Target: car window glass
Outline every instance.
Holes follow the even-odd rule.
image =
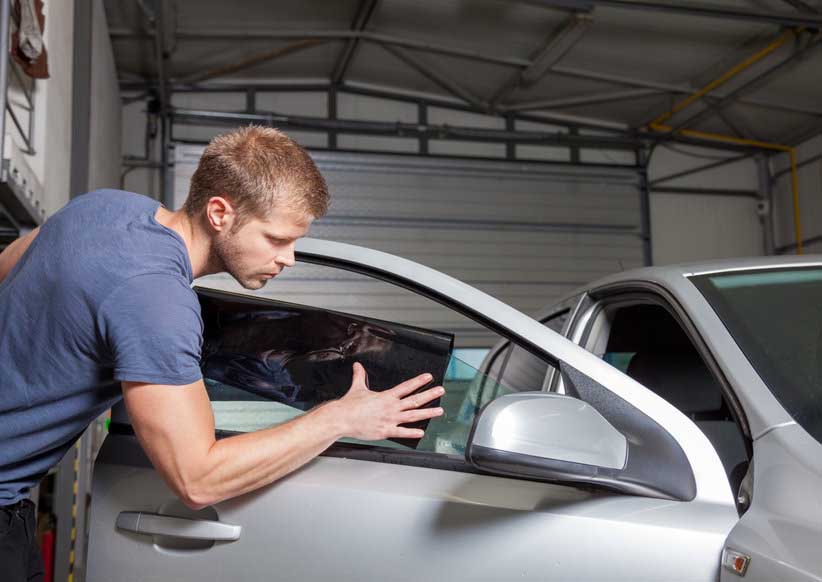
[[[548,364],[519,348],[509,349],[498,358],[498,363],[490,369],[478,369],[490,347],[500,342],[500,337],[457,312],[412,292],[369,277],[328,267],[299,264],[286,272],[290,277],[278,278],[253,295],[309,305],[365,317],[371,317],[454,335],[454,348],[447,363],[443,384],[447,391],[440,403],[446,414],[429,422],[424,439],[413,445],[414,450],[451,454],[462,454],[475,416],[485,403],[504,394],[520,391],[541,389]],[[205,384],[211,398],[217,431],[246,432],[276,425],[304,413],[300,407],[286,401],[273,401],[255,394],[239,377],[228,383],[225,375],[205,374]],[[197,283],[249,294],[225,278],[207,278]],[[411,450],[410,445],[392,441],[365,444]],[[351,379],[348,373],[338,381],[347,389]],[[503,380],[500,375],[505,363],[509,364],[507,373],[511,378]],[[408,370],[409,377],[427,370]],[[298,281],[300,294],[290,292]]]
[[[542,320],[543,324],[550,329],[558,333],[563,334],[564,332],[570,316],[570,309],[565,309],[550,316],[546,319]]]
[[[542,359],[535,356],[523,348],[516,346],[512,346],[511,342],[506,341],[501,343],[492,351],[487,363],[489,376],[495,378],[505,385],[521,387],[521,391],[530,390],[541,390],[549,384],[548,374],[555,369]],[[570,310],[566,308],[552,314],[540,321],[547,327],[558,333],[564,333],[570,314]]]

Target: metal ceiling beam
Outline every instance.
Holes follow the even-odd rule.
[[[747,137],[756,139],[757,137],[754,133],[747,129],[744,131],[740,128],[738,123],[733,120],[723,111],[717,108],[715,112],[717,115],[736,138],[743,138]],[[710,104],[709,107],[713,107]]]
[[[802,168],[806,166],[817,162],[822,160],[822,153],[803,160],[796,165],[797,170]],[[791,173],[791,167],[789,166],[773,174],[772,179],[774,181],[783,176]]]
[[[478,97],[452,80],[448,75],[438,71],[429,65],[423,63],[406,51],[396,46],[385,44],[383,48],[411,68],[415,70],[448,92],[468,103],[480,111],[485,111],[489,110],[488,104]]]
[[[545,99],[499,105],[498,108],[509,112],[543,109],[554,109],[610,102],[659,94],[666,92],[659,89],[640,88],[588,94],[562,98]]]
[[[807,3],[802,0],[781,0],[785,3],[788,4],[796,9],[801,12],[812,13],[820,13],[821,11],[815,7]]]
[[[610,132],[614,135],[629,139],[636,139],[636,135],[627,124],[613,121],[556,112],[542,112],[527,114],[514,112],[515,119],[529,122],[562,125],[572,128],[586,128]],[[429,106],[447,108],[470,112],[487,113],[461,101],[451,101],[423,96],[418,93],[393,89],[375,89],[359,83],[345,83],[337,91],[389,99],[394,99],[417,103],[424,103]],[[213,87],[172,86],[172,90],[195,92],[200,91],[243,92],[249,89],[259,91],[327,91],[331,88],[330,84],[302,83],[285,86],[258,84],[231,84],[221,83]],[[737,151],[754,152],[759,150],[750,146],[742,146],[685,136],[653,135],[645,135],[640,137],[648,143],[673,142],[723,151]],[[152,86],[143,84],[139,86],[127,85],[128,90],[144,90]]]
[[[701,111],[673,125],[672,133],[684,128],[693,126],[708,119],[736,101],[742,96],[759,88],[778,74],[784,73],[789,65],[795,65],[808,56],[811,50],[822,45],[822,35],[818,34],[785,58],[723,96],[719,100],[714,102],[710,108]]]
[[[740,155],[721,160],[686,170],[667,175],[656,179],[650,182],[649,186],[653,187],[660,184],[673,180],[713,169],[746,159],[755,154],[752,153],[745,153]]]
[[[464,127],[448,125],[423,125],[418,123],[357,121],[353,120],[334,120],[325,118],[302,116],[282,115],[274,113],[257,113],[253,114],[181,109],[174,109],[171,114],[175,122],[226,125],[238,125],[248,123],[271,125],[283,128],[313,131],[336,131],[378,135],[400,135],[406,137],[426,137],[438,139],[450,139],[489,142],[503,142],[513,141],[518,143],[547,144],[599,148],[634,150],[640,145],[640,140],[636,138],[617,137],[598,135],[578,135],[562,132],[517,131]]]
[[[669,194],[684,194],[705,195],[728,196],[737,197],[760,198],[759,192],[755,190],[739,189],[713,188],[691,187],[661,187],[652,187],[652,193]]]
[[[326,41],[319,39],[312,39],[299,41],[280,47],[259,53],[230,64],[212,68],[188,75],[180,79],[175,79],[175,82],[187,84],[192,84],[221,77],[245,70],[254,66],[275,60],[294,53],[323,44]]]
[[[600,6],[632,10],[655,11],[695,16],[771,24],[786,27],[803,27],[818,28],[822,27],[822,16],[811,13],[786,12],[739,8],[731,5],[723,5],[716,3],[688,2],[684,1],[670,2],[658,0],[579,0],[575,2],[568,0],[544,0],[542,5],[547,8],[553,8],[559,6],[563,8],[573,7],[580,11],[589,11]]]
[[[573,14],[559,31],[551,35],[540,49],[532,56],[530,64],[514,75],[495,91],[490,99],[490,103],[495,104],[501,101],[514,90],[519,87],[527,87],[533,85],[547,73],[551,67],[558,63],[584,35],[592,21],[589,16],[582,14]]]
[[[467,112],[486,113],[462,101],[443,97],[439,98],[413,91],[375,87],[368,84],[348,81],[335,89],[340,93],[346,93],[400,101]],[[258,82],[248,83],[221,82],[212,84],[195,85],[170,84],[171,92],[194,93],[244,93],[250,89],[258,93],[265,92],[326,92],[332,89],[331,83],[309,82],[273,83]],[[624,134],[631,129],[628,124],[595,118],[554,112],[541,112],[535,114],[513,113],[518,120],[585,128],[608,131],[617,134]],[[121,91],[148,91],[155,85],[150,82],[142,81],[138,83],[127,81],[120,84]]]
[[[226,41],[237,42],[257,40],[298,40],[315,39],[338,40],[358,39],[381,44],[389,44],[406,48],[459,57],[494,64],[516,67],[526,67],[531,64],[530,60],[518,57],[504,57],[425,41],[421,41],[393,35],[364,31],[340,30],[313,30],[295,31],[291,30],[271,31],[228,30],[199,28],[195,29],[178,28],[177,33],[177,40],[189,40]],[[110,36],[114,41],[123,40],[148,40],[152,35],[125,29],[110,29]]]
[[[327,132],[332,131],[373,135],[390,135],[404,137],[474,141],[504,143],[508,142],[585,147],[597,149],[613,149],[633,151],[638,147],[663,141],[669,141],[726,151],[744,151],[752,154],[762,150],[754,146],[731,144],[684,136],[662,136],[650,134],[628,134],[618,135],[582,134],[563,131],[559,132],[515,131],[443,125],[422,125],[418,123],[357,121],[351,120],[334,120],[326,118],[284,115],[271,112],[245,113],[174,109],[171,114],[175,122],[190,124],[240,125],[247,123],[259,123],[287,129]]]
[[[806,127],[786,137],[782,142],[792,146],[797,146],[822,134],[822,116],[817,121],[809,126],[811,127]]]
[[[336,85],[340,84],[345,76],[357,50],[359,42],[359,38],[352,38],[347,41],[336,63],[331,76],[332,83]],[[351,30],[357,32],[362,32],[367,26],[379,3],[379,0],[361,0],[351,26]]]
[[[518,57],[504,57],[433,43],[364,31],[359,32],[350,30],[336,31],[332,30],[318,31],[233,31],[198,29],[194,30],[181,28],[177,30],[177,40],[214,40],[235,41],[292,39],[296,40],[317,39],[338,40],[359,39],[384,45],[388,44],[417,50],[458,57],[485,63],[521,68],[530,67],[531,60]],[[559,65],[551,67],[549,73],[606,82],[619,85],[641,88],[652,88],[682,94],[690,94],[695,90],[692,86],[653,81]],[[738,100],[742,103],[770,109],[813,115],[822,115],[822,110],[812,110],[795,106],[788,106],[760,99],[749,98]],[[152,40],[152,34],[132,31],[127,29],[110,29],[110,35],[113,40]],[[717,96],[722,97],[721,93],[717,91]]]
[[[627,86],[642,88],[653,88],[680,94],[693,94],[697,89],[689,85],[653,81],[620,75],[611,74],[571,67],[556,65],[550,71],[556,74],[605,82]],[[777,110],[810,115],[822,115],[822,110],[817,110],[795,106],[791,106],[756,98],[737,99],[739,103]],[[716,90],[713,97],[708,97],[707,102],[714,102],[717,98],[721,98],[726,94]]]

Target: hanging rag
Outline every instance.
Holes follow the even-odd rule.
[[[14,0],[12,16],[15,29],[12,36],[12,43],[11,52],[14,59],[20,66],[24,73],[33,78],[49,78],[47,58],[47,52],[44,45],[43,36],[45,21],[42,0]]]

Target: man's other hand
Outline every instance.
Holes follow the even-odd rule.
[[[419,408],[444,395],[444,387],[437,386],[416,394],[414,392],[432,380],[431,374],[423,374],[382,392],[371,391],[367,384],[367,374],[362,364],[357,363],[353,364],[353,380],[349,390],[342,398],[330,404],[336,407],[344,436],[362,440],[380,440],[392,438],[420,438],[424,436],[424,430],[399,426],[443,415],[443,408]]]

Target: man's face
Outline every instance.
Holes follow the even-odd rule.
[[[305,214],[291,210],[275,208],[266,219],[251,218],[238,229],[227,228],[218,233],[214,241],[213,252],[221,264],[223,270],[231,275],[246,289],[253,290],[261,288],[284,268],[294,264],[294,248],[297,239],[306,235],[313,218]]]

